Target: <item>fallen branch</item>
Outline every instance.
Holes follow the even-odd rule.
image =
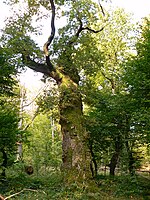
[[[3,199],[5,200],[9,199],[22,193],[25,191],[40,192],[38,190],[28,189],[25,189],[21,190],[21,191],[11,195]],[[45,192],[43,190],[42,192],[45,194]]]
[[[0,196],[0,200],[4,200],[4,198],[1,194]]]

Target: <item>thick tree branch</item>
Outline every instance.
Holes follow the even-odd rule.
[[[79,17],[77,18],[80,24],[80,25],[78,29],[76,34],[74,35],[78,38],[80,33],[81,33],[83,29],[83,25],[82,21]]]
[[[51,24],[51,33],[46,43],[45,43],[43,48],[45,55],[49,57],[49,55],[48,48],[54,38],[55,34],[55,8],[54,1],[52,0],[50,0],[51,7],[52,11]]]
[[[40,72],[47,76],[50,76],[51,70],[46,64],[38,63],[33,60],[27,55],[27,57],[24,53],[22,56],[23,62],[26,66],[33,70],[37,72]]]
[[[33,70],[37,72],[43,73],[45,75],[49,77],[52,77],[55,81],[56,79],[57,84],[60,84],[62,79],[59,74],[53,66],[51,62],[48,59],[48,62],[50,62],[48,66],[48,64],[46,65],[47,64],[38,63],[31,59],[30,56],[26,56],[23,54],[22,56],[23,62],[26,66]]]
[[[56,70],[52,63],[51,63],[48,49],[50,45],[54,38],[55,34],[55,8],[54,1],[52,0],[50,0],[51,7],[52,11],[51,24],[51,33],[46,43],[45,43],[43,48],[45,56],[46,56],[46,64],[42,64],[38,63],[31,59],[29,55],[26,55],[26,51],[23,55],[22,58],[23,58],[23,62],[31,69],[37,71],[35,72],[40,72],[47,76],[49,76],[56,80],[57,84],[61,83],[62,78],[61,80],[59,73]]]
[[[55,34],[55,8],[54,1],[52,0],[50,0],[51,7],[52,11],[51,24],[51,33],[46,43],[45,43],[43,48],[45,56],[46,56],[46,62],[49,67],[50,67],[51,71],[55,72],[55,69],[50,60],[50,57],[48,49],[50,45],[54,38]]]

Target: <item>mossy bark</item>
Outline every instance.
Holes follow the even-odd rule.
[[[74,82],[68,77],[64,77],[60,86],[59,85],[60,91],[60,101],[59,105],[60,113],[60,122],[63,139],[62,144],[62,148],[63,152],[62,157],[62,170],[64,173],[65,177],[65,181],[69,181],[68,182],[76,180],[81,181],[84,179],[89,178],[91,177],[90,166],[90,161],[91,159],[90,152],[87,145],[87,141],[88,137],[84,127],[83,117],[82,106],[82,102],[80,93],[78,89],[78,85]]]

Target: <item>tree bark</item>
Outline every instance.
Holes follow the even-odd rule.
[[[60,114],[60,122],[63,139],[62,144],[62,148],[63,152],[62,159],[63,163],[62,164],[62,169],[68,182],[75,180],[75,179],[79,181],[90,177],[91,179],[90,165],[91,155],[90,157],[90,152],[87,145],[87,134],[83,125],[83,121],[82,102],[80,93],[78,90],[78,85],[74,82],[68,77],[64,77],[60,86],[59,85],[60,93],[60,100],[59,104]]]
[[[97,175],[98,169],[97,168],[97,164],[94,152],[93,153],[93,148],[92,141],[89,142],[89,147],[92,159],[91,158],[90,168],[92,173],[92,177],[96,177]]]
[[[121,143],[119,135],[115,140],[115,151],[112,157],[109,165],[110,169],[110,175],[114,176],[115,175],[115,171],[118,161],[120,153],[121,147]]]
[[[35,67],[35,61],[31,60],[29,56],[24,57],[24,62],[26,62],[28,67],[37,71],[42,72],[42,65],[43,67],[43,74],[48,75],[54,79],[58,85],[60,95],[59,98],[59,102],[60,122],[63,140],[62,143],[62,148],[63,152],[62,159],[63,163],[62,164],[62,169],[66,178],[70,182],[75,179],[80,181],[86,178],[91,178],[92,176],[90,170],[90,163],[91,159],[90,152],[87,145],[87,134],[84,127],[82,107],[82,102],[81,95],[78,89],[79,76],[72,64],[70,58],[65,58],[62,54],[59,61],[63,61],[63,59],[68,60],[68,64],[70,68],[69,72],[62,73],[59,69],[54,69],[50,61],[49,55],[45,57],[47,61],[46,64],[37,64]],[[65,65],[67,63],[64,63],[64,67]]]
[[[119,154],[118,152],[115,152],[112,157],[109,165],[110,169],[110,175],[113,176],[115,175],[115,169],[118,162]]]
[[[53,78],[57,82],[60,93],[59,109],[60,115],[60,122],[63,139],[62,144],[63,155],[62,156],[63,163],[62,164],[62,168],[66,178],[80,180],[91,177],[90,168],[91,155],[87,145],[87,139],[88,137],[83,124],[82,101],[80,93],[78,89],[79,77],[77,69],[73,65],[71,53],[74,44],[77,40],[81,32],[85,30],[94,33],[98,33],[104,29],[104,26],[98,30],[94,30],[88,27],[84,27],[81,19],[77,15],[77,20],[79,24],[78,29],[75,34],[66,45],[63,52],[58,56],[57,63],[57,68],[54,67],[50,59],[49,51],[49,47],[53,40],[55,35],[55,8],[54,1],[50,0],[50,4],[52,12],[51,23],[51,33],[48,39],[43,48],[46,60],[46,64],[40,63],[36,63],[28,54],[27,56],[25,50],[22,54],[23,62],[30,68],[45,75]]]
[[[128,141],[126,141],[126,145],[128,156],[128,168],[130,175],[134,175],[135,173],[135,167],[134,169],[135,160],[133,156],[132,150],[130,149]]]

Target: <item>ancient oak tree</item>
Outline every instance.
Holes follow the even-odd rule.
[[[21,55],[21,58],[24,65],[37,72],[42,72],[45,76],[50,77],[55,80],[59,91],[59,104],[60,122],[63,140],[62,145],[63,154],[62,157],[62,170],[68,179],[74,179],[72,178],[79,179],[91,177],[90,166],[91,156],[87,144],[88,136],[84,126],[82,102],[82,98],[79,86],[80,77],[79,75],[80,69],[74,62],[76,50],[80,47],[82,41],[81,38],[89,34],[96,34],[100,32],[104,29],[104,22],[103,18],[104,14],[102,7],[90,0],[86,1],[85,0],[77,1],[59,1],[50,0],[45,2],[43,1],[33,1],[26,1],[28,12],[24,14],[24,16],[18,20],[15,19],[15,23],[13,22],[11,27],[11,31],[7,27],[5,33],[10,36],[7,39],[7,45],[11,48],[15,45],[15,51],[17,55]],[[42,5],[46,11],[51,12],[51,22],[50,29],[51,31],[49,36],[43,47],[43,51],[46,59],[37,58],[38,55],[33,41],[29,36],[29,30],[31,31],[30,18],[31,18],[38,13]],[[57,37],[56,35],[55,20],[57,13],[59,16],[61,12],[67,19],[66,25],[58,31]],[[17,28],[21,27],[17,33],[13,35]],[[102,25],[101,27],[97,26],[97,22],[99,25],[101,20]],[[19,47],[16,47],[16,43],[19,43]],[[23,21],[23,25],[18,24]],[[8,34],[9,30],[11,33]],[[11,25],[10,21],[9,26]]]

